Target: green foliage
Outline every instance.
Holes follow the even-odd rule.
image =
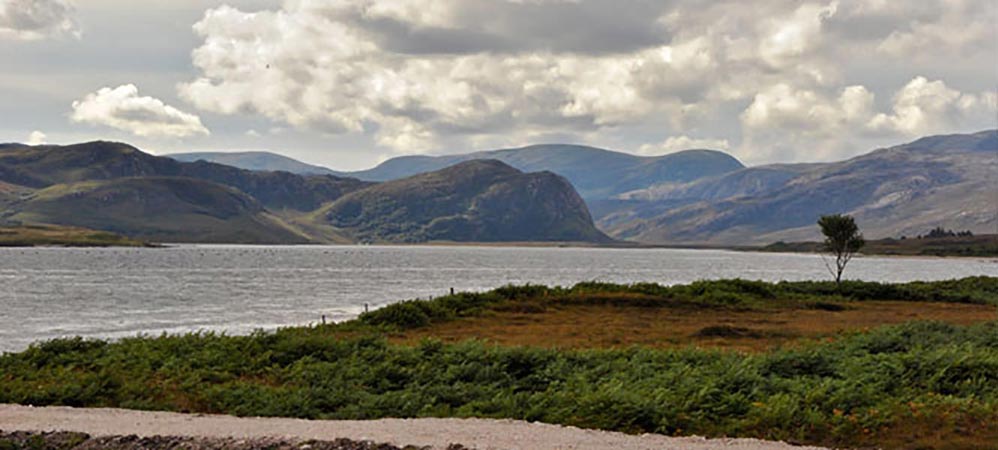
[[[819,217],[818,224],[825,238],[824,245],[824,250],[835,256],[835,266],[834,271],[829,265],[829,269],[834,274],[836,283],[840,282],[843,271],[850,260],[866,243],[853,218],[847,215],[827,215]]]
[[[465,317],[482,311],[485,307],[497,304],[506,300],[521,298],[521,290],[529,290],[531,287],[521,288],[510,286],[486,293],[459,293],[438,298],[430,301],[413,300],[391,304],[379,309],[361,314],[358,321],[365,325],[394,327],[402,330],[422,327],[434,322],[440,322],[460,317]]]
[[[815,281],[785,282],[778,283],[778,289],[787,294],[798,294],[810,296],[840,296],[853,301],[880,300],[985,304],[998,305],[998,278],[982,276],[959,279],[930,282],[919,281],[906,283],[883,283],[847,280],[840,283]]]
[[[331,339],[318,328],[285,330],[244,336],[201,334],[124,339],[113,343],[75,339],[56,340],[34,346],[21,353],[0,355],[0,403],[121,407],[251,415],[339,419],[369,419],[381,417],[488,417],[521,419],[630,432],[693,433],[711,436],[755,436],[833,445],[856,445],[863,429],[880,430],[904,424],[910,417],[912,404],[922,405],[925,414],[984,421],[998,419],[998,322],[965,327],[934,323],[913,323],[768,353],[747,355],[693,349],[673,350],[642,349],[569,351],[497,347],[478,342],[449,344],[428,340],[417,346],[395,346],[380,338]]]
[[[818,224],[822,233],[826,238],[825,243],[826,251],[836,253],[849,251],[850,252],[857,252],[865,243],[853,218],[847,215],[828,215],[820,217]]]

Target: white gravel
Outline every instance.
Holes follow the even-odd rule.
[[[0,404],[0,431],[71,431],[87,433],[95,436],[116,435],[255,438],[278,437],[300,440],[333,440],[339,438],[405,445],[430,446],[441,449],[454,442],[480,450],[595,450],[599,449],[628,450],[674,449],[679,450],[789,450],[828,450],[815,447],[797,447],[785,443],[745,439],[709,439],[694,437],[671,437],[653,434],[635,435],[508,420],[464,419],[387,419],[368,421],[315,421],[279,418],[240,418],[229,416],[137,411],[117,409],[84,409],[61,407],[36,407]]]

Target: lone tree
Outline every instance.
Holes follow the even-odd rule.
[[[824,245],[824,250],[835,256],[835,268],[825,259],[826,266],[835,278],[836,284],[841,283],[842,274],[847,264],[860,249],[865,245],[865,241],[854,220],[850,215],[823,215],[817,222],[825,238]]]

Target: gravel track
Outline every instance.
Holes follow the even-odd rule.
[[[386,419],[367,421],[315,421],[280,418],[240,418],[229,416],[137,411],[117,409],[91,409],[59,407],[35,407],[12,405],[0,405],[0,431],[73,431],[97,436],[134,435],[141,437],[176,436],[211,438],[314,440],[332,441],[342,439],[445,449],[453,443],[480,450],[595,450],[599,449],[628,450],[674,449],[679,450],[828,450],[815,447],[796,447],[785,443],[746,439],[707,439],[695,437],[672,437],[651,434],[635,435],[508,420],[464,419]]]

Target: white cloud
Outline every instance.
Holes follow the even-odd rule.
[[[210,135],[198,116],[181,111],[153,97],[140,96],[136,85],[129,84],[111,88],[106,87],[88,95],[81,100],[73,102],[71,120],[75,122],[106,126],[132,133],[138,136],[182,138],[197,135]]]
[[[849,151],[853,139],[875,136],[895,140],[939,133],[973,130],[995,126],[994,118],[998,111],[995,92],[976,94],[962,93],[948,87],[940,80],[930,81],[920,76],[913,79],[895,93],[890,113],[875,110],[875,95],[864,86],[848,86],[833,96],[817,90],[797,88],[786,84],[777,84],[757,94],[740,116],[745,140],[738,150],[743,155],[766,160],[816,159],[829,159]]]
[[[979,122],[987,96],[961,94],[940,108],[899,93],[895,110],[874,101],[892,94],[882,81],[881,64],[889,64],[905,80],[924,72],[905,69],[912,45],[929,58],[957,55],[993,55],[995,44],[982,38],[992,26],[986,0],[928,0],[912,6],[883,1],[776,0],[769,2],[622,2],[611,0],[341,0],[287,0],[279,7],[250,13],[227,5],[209,10],[193,29],[204,41],[192,54],[198,76],[178,88],[182,97],[201,110],[230,115],[261,115],[281,126],[327,134],[366,135],[376,146],[411,153],[497,142],[521,142],[535,136],[610,136],[652,153],[682,145],[681,137],[705,133],[713,138],[703,144],[726,144],[752,159],[833,157],[857,139],[887,138],[933,129],[919,113],[953,126]],[[641,130],[645,136],[671,134],[678,140],[642,146],[633,130]],[[944,37],[945,28],[959,29]]]
[[[0,40],[7,38],[19,40],[35,40],[58,36],[70,36],[79,37],[79,30],[72,16],[74,10],[71,4],[65,0],[0,0]]]
[[[694,138],[684,135],[680,136],[671,136],[661,143],[657,144],[647,144],[640,147],[636,153],[649,156],[665,154],[690,149],[700,149],[727,150],[731,147],[729,141],[725,139],[710,139]]]
[[[764,22],[764,33],[759,43],[759,56],[773,67],[780,68],[797,62],[800,57],[811,51],[821,43],[821,34],[823,21],[835,14],[838,7],[838,2],[832,2],[828,4],[806,3],[797,8],[789,17],[782,17],[774,18]]]
[[[642,123],[666,123],[677,129],[709,112],[709,99],[736,95],[715,93],[730,82],[718,76],[730,62],[725,59],[727,29],[707,36],[672,37],[660,19],[674,8],[664,4],[637,7],[596,0],[569,2],[414,1],[358,0],[331,4],[313,1],[286,2],[279,10],[250,13],[226,6],[210,10],[194,28],[205,41],[192,55],[203,76],[181,86],[180,94],[200,109],[225,114],[254,113],[300,128],[335,134],[372,132],[377,144],[407,152],[435,149],[442,140],[457,136],[473,142],[484,136],[539,134],[560,131],[584,133]],[[564,16],[588,17],[587,30],[579,32],[577,23],[569,25]],[[763,47],[789,66],[797,55]],[[813,14],[820,21],[821,10],[805,10],[800,15]],[[583,42],[601,49],[579,51]],[[545,26],[526,29],[524,23]],[[629,39],[614,41],[619,33]],[[640,30],[629,35],[620,30]]]
[[[41,131],[35,130],[30,133],[26,142],[27,145],[42,145],[46,144],[47,135]]]
[[[937,0],[926,2],[931,9],[892,30],[876,47],[879,52],[893,57],[914,60],[934,57],[934,51],[945,51],[965,56],[974,51],[990,51],[993,58],[994,44],[997,38],[995,24],[998,19],[998,9],[988,2],[957,0]],[[890,2],[902,7],[908,6],[898,2]]]
[[[893,132],[913,136],[945,132],[961,127],[979,117],[994,117],[998,110],[995,99],[995,92],[986,92],[978,95],[963,93],[950,88],[941,80],[930,81],[923,77],[915,77],[895,95],[892,113],[881,113],[872,118],[868,125],[872,130]],[[993,120],[990,125],[995,125]]]
[[[749,130],[781,130],[823,135],[837,132],[844,127],[855,125],[868,119],[872,110],[874,95],[863,86],[850,86],[843,89],[837,97],[833,98],[810,89],[800,89],[782,83],[770,87],[758,93],[741,117],[743,126]]]

